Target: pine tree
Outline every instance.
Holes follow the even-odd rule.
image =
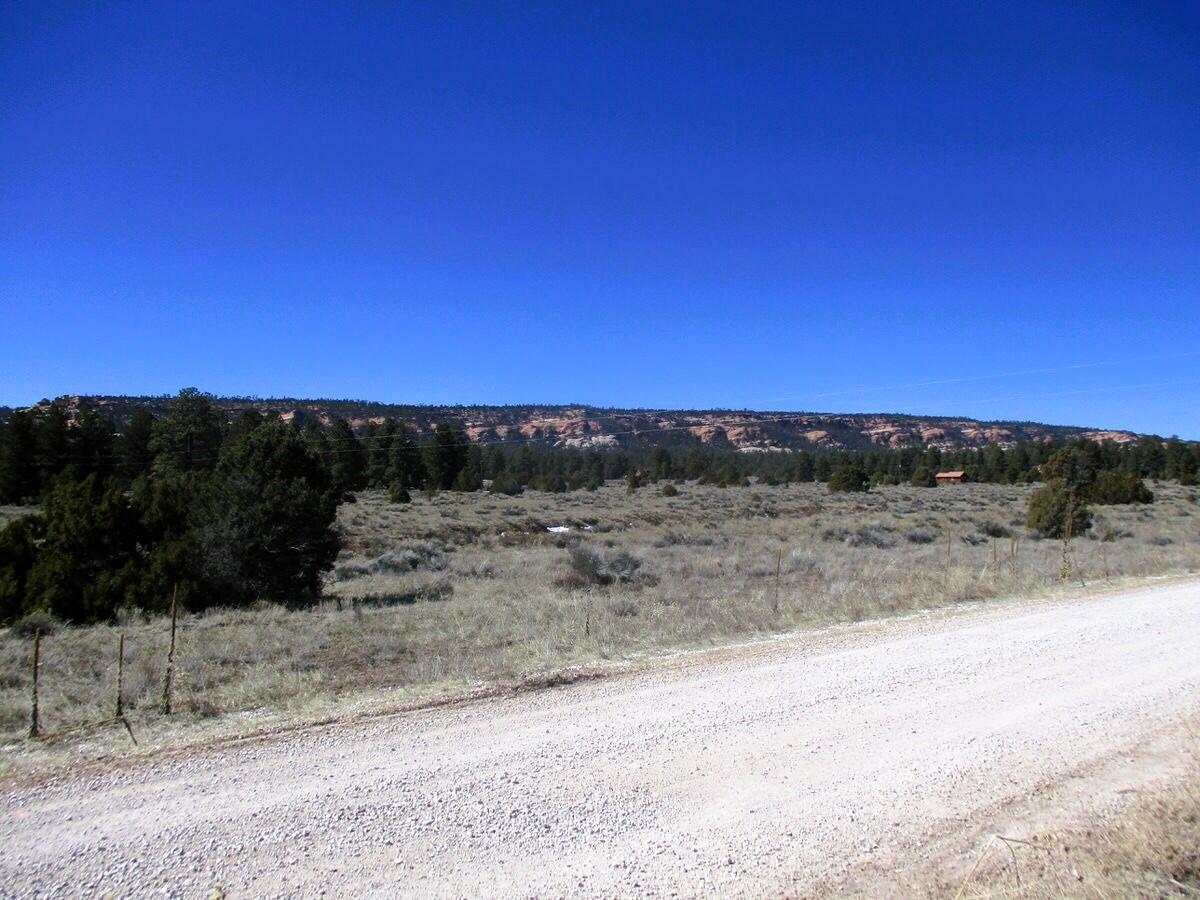
[[[141,556],[137,519],[124,490],[114,481],[93,475],[80,480],[60,479],[44,500],[40,517],[44,523],[43,539],[26,581],[26,610],[41,609],[70,622],[87,623],[109,619],[123,606],[132,603],[131,589],[136,583]]]
[[[379,488],[386,486],[389,482],[389,472],[391,464],[391,445],[398,428],[396,421],[389,418],[381,425],[372,424],[368,426],[367,442],[368,450],[366,476],[368,487]]]
[[[626,479],[626,493],[630,495],[634,494],[641,486],[642,482],[639,472],[635,469],[630,469],[627,474]]]
[[[115,471],[113,425],[110,418],[100,415],[85,401],[81,401],[74,420],[74,427],[71,431],[71,461],[75,469],[83,475],[96,474],[106,477]]]
[[[38,494],[39,480],[36,462],[36,447],[35,424],[32,413],[19,410],[12,414],[10,421],[3,433],[3,443],[0,447],[0,503],[19,504],[35,499]]]
[[[328,438],[329,446],[328,457],[330,461],[329,468],[334,488],[339,497],[366,488],[366,461],[364,448],[347,421],[342,418],[336,418],[330,426]]]
[[[411,439],[403,426],[398,424],[390,445],[388,479],[391,484],[396,484],[409,489],[423,487],[427,479],[425,468],[419,449]]]
[[[468,444],[466,436],[459,430],[449,426],[437,428],[432,442],[425,447],[425,463],[430,483],[434,488],[447,490],[452,488],[459,473],[465,467],[468,457]]]
[[[126,479],[132,481],[149,471],[154,459],[154,454],[151,448],[155,422],[155,418],[149,410],[139,407],[121,430],[116,442],[116,450],[120,474]]]
[[[814,467],[812,455],[805,451],[801,451],[796,454],[795,463],[793,469],[793,479],[798,482],[804,483],[813,481],[814,477]]]
[[[222,442],[223,418],[211,395],[205,394],[194,388],[185,388],[173,399],[169,413],[155,422],[150,448],[155,455],[154,467],[161,472],[185,472],[215,467]]]
[[[237,439],[261,426],[267,419],[255,409],[242,409],[229,425],[224,436],[224,441],[231,441]]]
[[[294,603],[313,601],[319,592],[321,573],[331,567],[339,549],[339,540],[333,529],[338,496],[328,474],[300,435],[284,423],[272,421],[232,442],[198,495],[193,516],[197,565],[211,599],[226,603],[248,603],[260,600]]]
[[[831,475],[828,481],[828,491],[833,492],[864,492],[869,490],[870,482],[867,473],[863,468],[853,465],[841,465]]]
[[[40,492],[48,490],[62,471],[70,463],[70,441],[67,416],[61,401],[55,401],[43,410],[36,420],[37,459],[38,479]]]

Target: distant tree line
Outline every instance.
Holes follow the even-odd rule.
[[[0,621],[12,621],[33,613],[47,613],[75,623],[110,619],[122,608],[164,611],[175,591],[185,608],[273,601],[302,603],[318,596],[321,572],[331,566],[340,546],[333,524],[338,500],[328,469],[301,434],[287,424],[246,414],[227,424],[210,397],[190,389],[180,393],[165,416],[134,415],[119,434],[95,411],[82,407],[70,423],[59,403],[36,412],[17,412],[0,434],[0,494],[5,502],[39,502],[39,512],[15,519],[0,532]]]
[[[509,496],[530,489],[552,492],[598,489],[607,480],[623,479],[629,492],[651,483],[692,481],[725,487],[819,481],[836,490],[866,490],[878,484],[933,485],[938,470],[962,470],[971,482],[1022,483],[1044,480],[1059,499],[1043,502],[1051,518],[1086,509],[1087,502],[1145,502],[1143,479],[1173,479],[1195,485],[1200,468],[1200,447],[1175,440],[1146,439],[1132,444],[1084,441],[948,450],[925,448],[747,453],[712,447],[670,448],[634,441],[619,447],[575,449],[529,438],[472,442],[461,429],[445,424],[416,436],[394,419],[371,423],[360,435],[344,419],[286,423],[247,409],[229,421],[211,396],[185,388],[159,417],[144,408],[134,411],[120,427],[84,402],[72,412],[62,400],[15,412],[0,428],[0,504],[39,504],[38,513],[16,519],[0,532],[0,622],[41,610],[77,623],[111,618],[121,608],[163,610],[175,590],[187,608],[267,602],[310,603],[319,594],[321,573],[332,565],[340,546],[334,523],[337,505],[365,488],[384,489],[395,502],[407,502],[413,492],[488,490]]]

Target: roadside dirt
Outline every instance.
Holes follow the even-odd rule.
[[[760,643],[635,674],[513,697],[322,729],[8,788],[0,799],[0,891],[4,896],[142,894],[205,896],[218,885],[232,896],[485,896],[804,895],[883,876],[919,859],[948,860],[955,833],[974,839],[1017,809],[1045,818],[1050,804],[1064,804],[1069,784],[1098,797],[1153,780],[1155,767],[1115,764],[1158,741],[1200,707],[1200,583],[1191,581],[1079,600],[930,616]]]

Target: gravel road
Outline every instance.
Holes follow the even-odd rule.
[[[1197,708],[1200,689],[1200,582],[1190,581],[1073,601],[981,608],[837,629],[678,658],[644,672],[506,698],[340,726],[6,790],[0,801],[0,891],[6,896],[117,894],[207,896],[219,883],[228,896],[480,896],[773,895],[887,854],[1120,752]]]

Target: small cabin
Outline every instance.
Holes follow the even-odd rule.
[[[936,473],[935,477],[937,484],[941,485],[946,484],[956,484],[965,482],[965,471],[959,470],[947,471]]]

